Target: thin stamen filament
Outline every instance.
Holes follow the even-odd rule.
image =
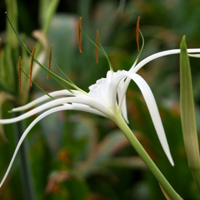
[[[22,88],[21,75],[21,56],[19,56],[18,61],[18,72],[19,84],[19,88],[21,92],[23,92]]]
[[[137,20],[136,27],[136,37],[137,49],[138,53],[140,51],[139,38],[139,34],[140,36],[139,31],[139,25],[140,17],[139,15]]]
[[[99,47],[98,49],[99,45],[99,30],[97,30],[96,33],[96,46],[97,44],[95,55],[96,59],[96,63],[98,63],[98,53]]]
[[[48,60],[49,62],[48,65],[49,63],[48,67],[49,71],[51,70],[51,66],[52,52],[52,44],[50,45],[49,56],[49,60]],[[47,75],[47,79],[49,79],[49,73]]]
[[[79,48],[79,52],[82,53],[81,46],[81,23],[82,17],[79,18],[78,27],[78,38]]]
[[[29,75],[30,81],[30,87],[32,87],[32,71],[34,58],[36,46],[34,46],[32,52],[31,58],[30,71],[30,77]]]

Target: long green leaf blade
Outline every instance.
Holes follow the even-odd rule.
[[[181,48],[180,59],[180,99],[181,119],[182,127],[184,142],[186,152],[189,166],[190,168],[198,188],[198,189],[200,193],[200,166],[199,151],[199,147],[197,133],[196,128],[195,113],[194,106],[193,91],[191,74],[189,58],[187,52],[187,47],[185,37],[185,35],[182,39],[180,47]]]

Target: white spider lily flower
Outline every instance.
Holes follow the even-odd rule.
[[[23,141],[34,125],[38,122],[43,118],[55,112],[63,110],[76,110],[83,111],[99,115],[108,118],[112,120],[117,124],[119,123],[119,120],[123,119],[128,122],[125,96],[128,85],[131,79],[135,82],[141,91],[148,108],[151,117],[159,139],[165,153],[171,164],[174,165],[174,164],[169,148],[164,130],[158,110],[156,102],[154,97],[150,88],[144,79],[136,73],[140,68],[149,62],[157,58],[168,55],[172,54],[176,54],[181,53],[179,49],[161,52],[153,55],[146,58],[138,64],[134,63],[134,66],[128,71],[120,71],[114,72],[108,70],[106,78],[102,78],[97,80],[95,84],[90,86],[88,93],[81,90],[73,90],[69,91],[65,90],[56,91],[43,96],[22,107],[14,108],[11,112],[23,111],[39,104],[43,103],[43,104],[15,118],[9,119],[0,119],[0,124],[8,124],[17,122],[25,119],[42,111],[46,111],[40,115],[30,124],[22,135],[20,139],[13,155],[12,159],[6,172],[0,184],[0,188],[1,187],[7,176],[10,170],[19,149]],[[188,49],[188,53],[195,53],[200,52],[200,49]],[[49,96],[54,97],[53,101]]]
[[[145,100],[151,116],[159,138],[165,152],[168,158],[172,165],[174,164],[170,153],[167,141],[161,121],[157,106],[153,95],[148,85],[142,77],[137,74],[126,71],[119,71],[115,72],[109,71],[107,73],[107,77],[97,80],[95,84],[90,86],[88,93],[83,93],[74,89],[70,92],[66,90],[63,90],[50,93],[51,97],[68,96],[66,97],[61,97],[50,101],[33,109],[18,117],[10,119],[1,119],[0,122],[1,124],[5,124],[14,123],[36,114],[42,111],[49,109],[34,120],[29,126],[23,134],[18,144],[8,169],[2,181],[2,184],[5,179],[8,173],[16,155],[23,141],[30,130],[36,123],[46,116],[52,113],[62,110],[77,110],[84,111],[106,117],[116,122],[121,115],[126,117],[126,108],[121,101],[125,101],[120,95],[120,83],[123,87],[124,80],[128,78],[132,79],[136,83],[140,89],[143,95]],[[26,105],[18,108],[13,109],[12,111],[22,111],[50,99],[49,96],[45,95]],[[117,95],[120,97],[117,102]]]

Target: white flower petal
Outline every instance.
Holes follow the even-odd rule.
[[[107,76],[106,78],[103,78],[97,81],[96,82],[95,84],[89,87],[89,91],[90,90],[88,94],[89,96],[90,97],[94,99],[101,104],[108,110],[112,110],[114,112],[118,109],[116,100],[118,92],[118,87],[120,83],[126,76],[127,72],[125,71],[120,71],[114,72],[108,71]]]
[[[142,67],[146,64],[153,60],[157,59],[157,58],[165,56],[174,54],[178,54],[180,53],[180,49],[172,49],[174,50],[161,51],[163,52],[156,53],[147,57],[140,62],[135,66],[133,65],[129,71],[131,72],[135,72],[135,73]],[[200,53],[200,49],[187,49],[187,52],[190,53]]]
[[[129,77],[137,84],[140,89],[142,93],[148,108],[153,122],[155,128],[159,139],[165,153],[169,160],[173,167],[174,164],[170,151],[166,137],[163,126],[161,120],[160,115],[158,111],[157,105],[154,97],[150,88],[146,82],[142,77],[137,74],[131,73],[133,74],[129,74]]]
[[[102,114],[98,112],[91,108],[84,105],[70,104],[68,104],[54,108],[51,109],[45,112],[40,115],[34,120],[30,124],[22,135],[16,147],[13,155],[8,167],[4,176],[0,184],[0,189],[3,184],[9,173],[15,159],[21,145],[26,137],[30,131],[35,125],[37,123],[45,117],[51,114],[59,111],[70,110],[76,110],[85,111],[96,114],[100,114],[100,115]]]
[[[31,108],[45,101],[52,100],[48,95],[44,95],[40,97],[33,101],[32,101],[29,103],[23,106],[18,107],[11,110],[11,112],[17,112],[26,110]],[[63,90],[55,91],[48,94],[52,97],[65,96],[76,96],[74,95],[78,92],[73,90],[72,91],[76,93],[73,94],[67,90],[65,89]]]
[[[104,117],[108,117],[107,116],[97,110],[90,107],[86,105],[78,103],[72,103],[73,107],[73,110],[82,111],[83,111],[94,114],[99,115]]]
[[[105,108],[105,107],[98,103],[99,102],[85,95],[81,95],[83,96],[74,97],[58,98],[60,99],[53,100],[37,107],[15,118],[7,119],[0,119],[0,124],[8,124],[20,121],[38,113],[47,109],[58,106],[63,104],[72,103],[77,103],[85,105],[87,105],[95,110],[96,110],[101,113],[101,115],[105,116],[109,116],[111,115],[110,111]]]
[[[188,56],[193,57],[200,58],[200,54],[188,54]]]
[[[124,87],[125,89],[124,85],[127,83],[123,81],[121,81],[118,87],[118,94],[119,108],[121,109],[121,113],[123,117],[127,124],[128,122],[129,124],[127,113],[127,109],[126,98],[126,94],[125,96],[126,90],[124,93]]]

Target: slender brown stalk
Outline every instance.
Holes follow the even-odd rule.
[[[51,66],[52,52],[52,44],[50,45],[49,56],[49,60],[47,61],[49,61],[48,65],[48,69],[51,70]],[[48,73],[46,78],[49,79],[49,73]]]
[[[139,15],[137,20],[136,27],[136,37],[137,51],[139,52],[140,51],[139,38],[139,25],[140,17]]]
[[[82,17],[79,18],[78,27],[78,38],[79,48],[79,52],[82,53],[81,46],[81,23]]]

